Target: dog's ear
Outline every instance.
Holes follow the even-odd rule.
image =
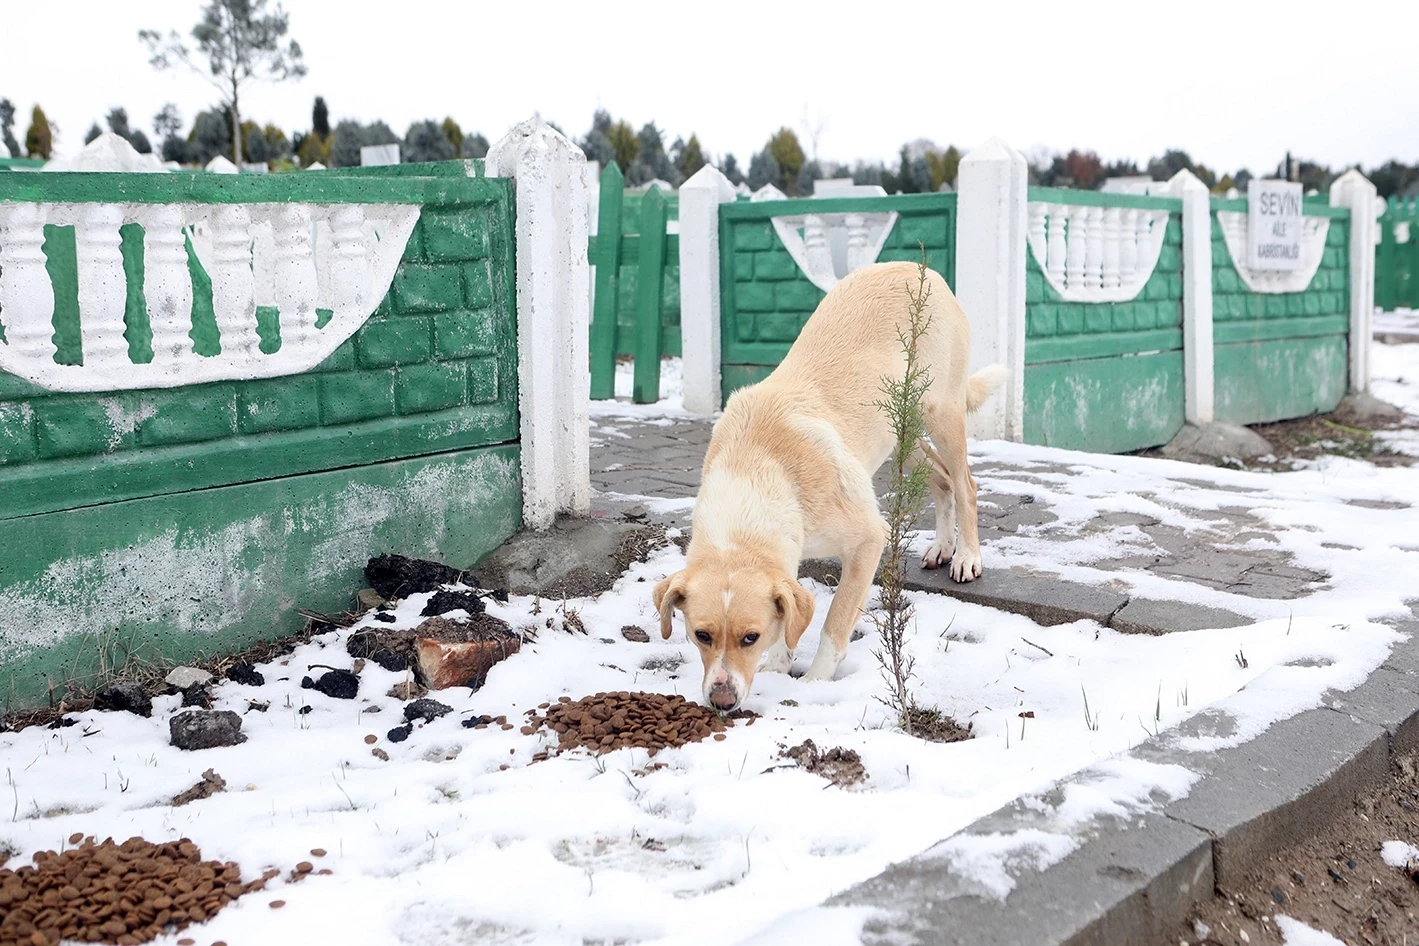
[[[790,651],[795,649],[813,617],[815,609],[815,597],[797,581],[791,578],[785,578],[777,582],[774,589],[775,603],[784,628],[785,645]]]
[[[664,579],[657,584],[653,592],[653,599],[660,616],[662,637],[668,640],[672,632],[672,615],[675,608],[680,606],[684,599],[686,583],[685,571],[683,570]]]

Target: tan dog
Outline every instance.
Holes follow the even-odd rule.
[[[804,679],[831,680],[846,651],[852,629],[863,609],[884,548],[888,529],[880,513],[871,477],[893,450],[894,436],[879,407],[884,377],[902,378],[906,363],[897,331],[908,323],[909,288],[915,292],[919,269],[912,263],[884,263],[849,274],[823,300],[780,365],[762,383],[734,392],[715,426],[704,464],[685,569],[661,581],[653,592],[664,638],[671,635],[673,609],[683,610],[688,637],[697,643],[704,663],[704,698],[720,711],[734,710],[748,693],[756,668],[784,672],[814,613],[814,597],[796,581],[801,557],[836,556],[842,560],[842,577],[827,616],[818,650]],[[1005,369],[995,365],[968,377],[969,326],[965,315],[941,276],[928,272],[930,326],[917,351],[933,382],[923,401],[927,431],[935,447],[931,487],[938,533],[921,561],[929,569],[949,562],[953,579],[968,582],[981,573],[975,482],[968,471],[965,420],[1004,379]]]

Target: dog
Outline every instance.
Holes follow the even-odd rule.
[[[873,474],[895,449],[894,433],[880,407],[884,379],[904,377],[906,362],[900,333],[909,325],[910,296],[920,279],[916,263],[881,263],[850,273],[825,296],[778,367],[761,383],[735,391],[715,425],[704,462],[685,568],[656,584],[653,597],[664,639],[671,636],[673,611],[683,611],[688,638],[696,643],[704,664],[703,697],[715,710],[734,711],[747,695],[757,668],[787,673],[800,639],[813,618],[816,600],[796,579],[802,557],[838,556],[842,562],[841,579],[828,612],[817,652],[803,679],[830,680],[844,656],[853,627],[866,602],[888,535],[873,485]],[[926,272],[928,329],[918,342],[918,360],[930,373],[930,386],[922,400],[926,430],[934,447],[922,442],[913,461],[931,463],[930,490],[935,508],[936,536],[921,559],[924,568],[948,566],[954,581],[971,581],[981,573],[975,482],[968,469],[965,419],[1005,380],[1006,370],[995,364],[968,377],[969,321],[940,274]]]

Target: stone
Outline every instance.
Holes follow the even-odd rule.
[[[1186,424],[1172,440],[1162,448],[1163,455],[1172,459],[1212,462],[1223,459],[1233,459],[1244,460],[1253,459],[1273,453],[1273,446],[1256,432],[1240,425],[1218,422],[1199,425]]]
[[[403,711],[406,721],[412,722],[418,719],[429,722],[452,712],[452,707],[436,700],[426,698],[422,698],[413,701],[405,706]]]
[[[1337,413],[1342,413],[1355,420],[1364,421],[1399,421],[1406,415],[1403,410],[1366,392],[1354,392],[1345,396],[1337,409]]]
[[[621,635],[625,640],[638,643],[648,643],[650,639],[648,632],[642,628],[632,625],[626,625],[621,630]]]
[[[245,742],[248,738],[241,732],[242,720],[236,713],[228,710],[217,711],[196,709],[177,714],[169,718],[170,743],[180,749],[192,751],[204,749],[233,746]]]
[[[386,695],[402,701],[415,700],[427,695],[428,689],[414,679],[396,684],[388,690]]]
[[[1109,621],[1109,626],[1123,633],[1150,634],[1155,635],[1173,632],[1245,626],[1254,623],[1253,619],[1230,611],[1177,601],[1140,598],[1131,598]]]
[[[136,682],[120,682],[98,692],[94,699],[95,709],[113,711],[125,711],[149,718],[152,713],[152,702],[144,687]]]
[[[386,599],[372,588],[365,588],[358,591],[356,597],[357,607],[359,611],[367,611],[377,608],[386,603]]]
[[[214,680],[213,674],[206,670],[199,668],[187,666],[179,666],[170,671],[164,679],[167,684],[179,690],[186,690],[195,684],[204,685]]]

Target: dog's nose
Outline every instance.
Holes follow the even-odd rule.
[[[730,712],[737,707],[739,700],[733,690],[728,687],[713,687],[709,695],[710,701],[713,707],[723,712]]]

